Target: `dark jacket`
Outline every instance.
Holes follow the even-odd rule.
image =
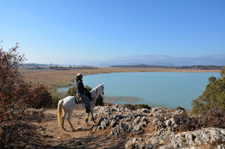
[[[83,94],[85,89],[83,84],[82,80],[78,80],[77,85],[77,93],[79,94]]]

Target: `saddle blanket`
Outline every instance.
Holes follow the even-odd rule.
[[[84,101],[81,97],[77,96],[73,96],[75,97],[75,103],[78,104],[85,103],[85,99]]]

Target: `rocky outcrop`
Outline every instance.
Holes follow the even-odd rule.
[[[198,148],[204,147],[202,148],[209,146],[211,147],[224,149],[225,147],[225,136],[224,129],[212,128],[205,128],[203,129],[202,129],[190,132],[183,132],[176,134],[174,132],[170,131],[163,131],[150,134],[146,134],[145,136],[137,138],[133,138],[128,141],[125,146],[125,148],[149,148],[149,146],[151,146],[150,148],[175,148],[173,149],[179,148],[183,148],[200,147]]]
[[[185,116],[189,116],[186,110],[180,107],[173,112],[170,110],[159,107],[155,107],[150,110],[144,108],[136,110],[130,110],[118,105],[113,105],[115,106],[96,107],[95,111],[100,118],[97,126],[93,127],[92,132],[99,131],[103,129],[111,129],[111,135],[116,136],[114,137],[126,136],[130,134],[133,136],[137,136],[139,137],[134,137],[128,140],[125,146],[126,149],[133,148],[148,148],[152,149],[157,148],[165,149],[176,148],[204,148],[208,146],[214,148],[225,149],[225,129],[217,128],[204,128],[197,130],[184,132],[180,132],[179,129],[182,124],[187,123],[182,118],[178,119],[180,114],[180,117]]]

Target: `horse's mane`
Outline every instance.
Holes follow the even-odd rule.
[[[96,91],[101,85],[100,83],[99,85],[90,91],[91,92]]]

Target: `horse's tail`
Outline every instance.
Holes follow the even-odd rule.
[[[62,125],[62,108],[63,100],[59,100],[57,110],[58,124],[60,128]]]

